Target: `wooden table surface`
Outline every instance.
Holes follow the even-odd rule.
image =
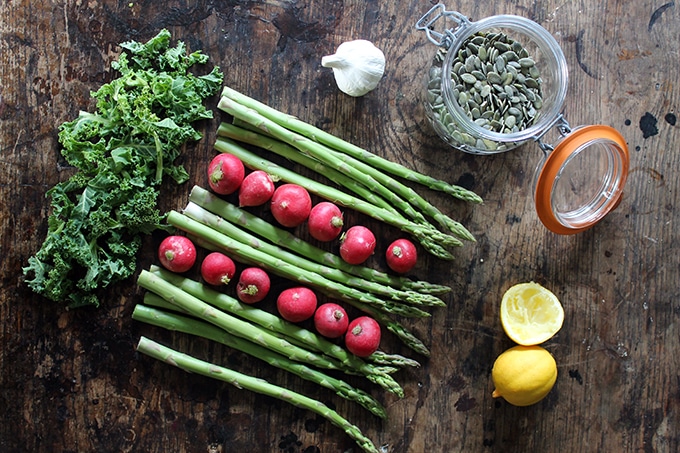
[[[680,134],[676,121],[680,99],[679,54],[680,5],[665,0],[617,1],[510,0],[449,2],[447,7],[475,19],[508,12],[534,19],[554,35],[566,55],[571,73],[564,113],[571,125],[603,123],[621,131],[631,151],[631,170],[621,205],[593,229],[573,236],[558,236],[546,230],[537,218],[531,194],[531,179],[542,153],[534,143],[494,157],[471,156],[447,147],[428,126],[421,101],[424,73],[435,48],[413,25],[432,2],[328,1],[71,1],[19,0],[0,4],[0,200],[2,253],[0,261],[0,450],[7,452],[355,452],[359,449],[340,429],[304,410],[171,367],[134,351],[141,334],[260,376],[331,404],[386,452],[675,452],[680,450],[680,252],[677,242]],[[431,318],[409,323],[431,349],[430,359],[415,356],[423,366],[396,375],[406,392],[402,400],[369,385],[363,387],[386,405],[390,417],[385,422],[329,392],[227,349],[133,322],[130,312],[143,295],[132,279],[107,290],[101,307],[67,310],[32,293],[22,281],[22,268],[44,239],[48,209],[45,191],[73,173],[60,158],[56,128],[91,106],[89,93],[111,78],[110,62],[118,56],[120,41],[149,39],[164,27],[193,50],[203,49],[224,71],[227,85],[379,154],[430,175],[467,186],[484,198],[484,204],[472,207],[426,191],[435,204],[468,227],[478,240],[457,250],[453,264],[424,256],[415,271],[421,278],[451,285],[446,308],[435,309]],[[547,399],[522,409],[492,398],[491,367],[496,356],[512,345],[499,324],[499,301],[511,284],[534,280],[554,291],[565,307],[563,330],[545,345],[558,362],[559,377]],[[331,72],[319,63],[343,41],[359,38],[372,40],[387,56],[386,74],[376,90],[359,99],[338,92]],[[192,179],[186,186],[166,189],[163,210],[182,208],[191,183],[204,183],[204,167],[212,155],[218,114],[215,98],[208,100],[217,117],[200,125],[205,137],[182,154]],[[139,268],[152,263],[157,236],[146,238]],[[382,349],[410,355],[392,336],[384,335]],[[365,221],[359,214],[348,212],[350,222]]]

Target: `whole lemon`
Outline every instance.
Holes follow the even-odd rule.
[[[557,368],[555,359],[547,350],[539,346],[526,346],[518,345],[505,351],[496,359],[492,371],[492,377],[495,387],[492,395],[494,398],[501,397],[511,404],[517,406],[527,406],[537,403],[545,397],[555,384],[557,376]]]

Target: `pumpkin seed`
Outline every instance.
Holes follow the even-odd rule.
[[[511,46],[503,42],[499,41],[495,42],[494,42],[493,46],[497,49],[502,52],[506,52],[511,51]]]
[[[492,72],[487,72],[486,76],[488,83],[494,85],[501,84],[502,82],[502,77],[497,72],[491,71]]]
[[[485,98],[489,96],[491,93],[491,86],[487,84],[486,85],[485,84],[480,92],[481,97]]]
[[[481,46],[485,41],[485,37],[482,35],[475,35],[471,40],[472,43],[478,46]]]
[[[518,60],[519,65],[524,68],[529,68],[535,66],[535,64],[534,60],[528,57],[524,58],[522,58]]]
[[[471,73],[477,80],[482,81],[486,80],[486,75],[481,71],[477,70],[473,70]]]
[[[483,61],[487,61],[488,53],[485,47],[479,47],[477,53],[478,57]]]
[[[530,88],[538,88],[539,86],[539,84],[537,80],[533,78],[529,77],[530,78],[526,78],[525,83],[526,86]]]
[[[529,69],[529,75],[533,78],[537,80],[538,80],[540,76],[540,72],[538,68],[535,66],[534,66]]]
[[[508,109],[508,113],[513,116],[518,117],[522,114],[520,110],[515,107],[511,107]]]
[[[470,84],[474,84],[477,80],[477,78],[473,75],[470,73],[465,73],[461,75],[461,79],[466,83]]]
[[[517,41],[513,41],[511,45],[511,49],[516,53],[518,54],[522,52],[523,50],[527,50]]]

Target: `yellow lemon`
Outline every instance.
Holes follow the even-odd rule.
[[[492,371],[492,377],[495,388],[492,394],[493,398],[501,397],[511,404],[517,406],[526,406],[534,404],[543,399],[554,386],[557,376],[557,367],[553,356],[545,349],[539,346],[524,346],[518,345],[505,351],[496,359]]]
[[[509,288],[503,295],[500,310],[500,317],[503,328],[510,339],[521,345],[534,345],[543,343],[555,335],[561,329],[564,319],[564,310],[558,298],[550,291],[537,283],[530,282],[517,284]]]

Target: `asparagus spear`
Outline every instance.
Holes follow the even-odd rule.
[[[350,385],[346,382],[287,358],[268,349],[238,337],[231,335],[211,324],[174,313],[143,305],[136,305],[132,314],[133,319],[173,331],[199,336],[225,345],[259,359],[271,365],[289,372],[333,391],[338,395],[348,400],[356,402],[378,417],[385,419],[387,415],[385,408],[371,395]],[[153,299],[164,300],[153,293],[147,292],[144,297],[145,303],[155,304]]]
[[[419,367],[420,363],[415,360],[408,358],[398,354],[388,354],[383,351],[378,350],[368,357],[370,361],[377,364],[381,364],[393,366],[402,366]]]
[[[344,348],[311,331],[289,322],[275,315],[251,305],[243,304],[227,294],[215,290],[199,282],[171,272],[156,266],[151,266],[149,271],[195,297],[207,303],[283,336],[287,339],[305,348],[322,353],[337,360],[345,366],[344,370],[363,375],[372,382],[399,396],[403,396],[403,391],[391,376],[385,376],[386,372],[384,368],[373,365],[350,353]],[[409,363],[396,358],[391,361],[381,361],[382,364],[391,366]]]
[[[239,243],[211,228],[186,216],[175,211],[170,211],[167,217],[168,223],[181,230],[219,246],[227,252],[232,254],[235,258],[245,262],[259,265],[267,269],[274,274],[307,284],[319,285],[332,294],[339,296],[358,309],[370,315],[394,334],[415,351],[425,355],[429,355],[429,351],[422,342],[400,324],[381,311],[356,299],[348,298],[342,294],[338,294],[334,283],[313,272],[306,272],[299,268],[267,254],[245,244]]]
[[[340,257],[303,240],[287,230],[278,227],[265,220],[218,197],[209,191],[199,186],[194,186],[190,193],[189,200],[230,222],[240,225],[282,247],[286,247],[302,255],[319,263],[323,263],[351,274],[397,288],[410,291],[415,291],[425,294],[442,294],[450,291],[450,287],[423,281],[415,281],[404,277],[391,275],[366,266],[355,266],[344,261]]]
[[[289,403],[297,407],[309,410],[325,418],[338,427],[342,429],[367,453],[379,453],[379,451],[370,440],[361,432],[359,428],[352,424],[329,407],[318,401],[295,392],[291,390],[274,385],[264,380],[240,373],[224,367],[207,362],[169,348],[142,336],[137,346],[137,351],[156,359],[175,366],[189,372],[217,379],[231,384],[240,389],[244,389],[276,398]]]
[[[341,153],[322,144],[290,130],[227,97],[223,97],[218,105],[223,110],[263,130],[293,147],[313,159],[309,162],[299,162],[305,165],[311,165],[307,168],[314,168],[314,160],[321,162],[332,168],[340,168],[347,177],[343,183],[347,187],[352,187],[359,183],[378,193],[417,222],[423,223],[427,222],[422,214],[432,217],[442,226],[461,239],[474,241],[472,234],[461,224],[443,213],[412,189],[389,175],[380,171],[369,165],[346,154]],[[270,146],[270,150],[289,159],[294,159],[288,147]],[[415,207],[421,211],[414,211]]]
[[[177,306],[187,313],[213,324],[233,335],[254,341],[287,357],[294,360],[314,365],[320,368],[339,370],[344,369],[343,365],[336,360],[299,347],[282,338],[276,336],[269,331],[260,327],[237,318],[215,308],[148,271],[142,270],[137,281],[140,286],[158,295],[167,301]]]
[[[378,196],[374,192],[359,184],[353,184],[346,174],[331,167],[305,154],[301,153],[293,147],[258,131],[248,129],[227,123],[221,123],[217,131],[218,135],[262,148],[268,150],[273,151],[291,161],[313,170],[317,173],[322,175],[331,181],[352,191],[357,195],[368,202],[399,215],[397,210],[383,198]]]
[[[291,130],[324,144],[332,148],[352,156],[386,172],[405,179],[448,194],[456,198],[474,203],[481,203],[482,199],[472,191],[414,171],[402,165],[383,158],[302,121],[295,117],[281,112],[226,86],[222,90],[222,95],[230,98]]]
[[[312,193],[341,205],[360,212],[397,228],[411,235],[419,241],[427,251],[440,258],[446,260],[454,259],[453,255],[445,247],[461,246],[462,242],[453,236],[445,234],[428,224],[418,224],[351,195],[303,176],[258,156],[232,141],[218,136],[214,147],[219,151],[233,154],[240,158],[246,166],[263,170],[275,176],[281,180],[301,185]]]
[[[399,315],[407,317],[426,317],[430,314],[418,308],[396,303],[392,304],[381,300],[380,295],[394,301],[422,305],[445,305],[442,301],[434,296],[396,289],[373,281],[356,277],[339,269],[321,264],[292,253],[274,244],[264,241],[242,229],[238,225],[208,211],[197,204],[189,202],[183,210],[183,214],[206,225],[239,242],[246,244],[256,244],[256,248],[261,252],[268,254],[307,271],[318,274],[340,285],[347,285],[340,290],[347,297],[356,298],[363,302]]]

